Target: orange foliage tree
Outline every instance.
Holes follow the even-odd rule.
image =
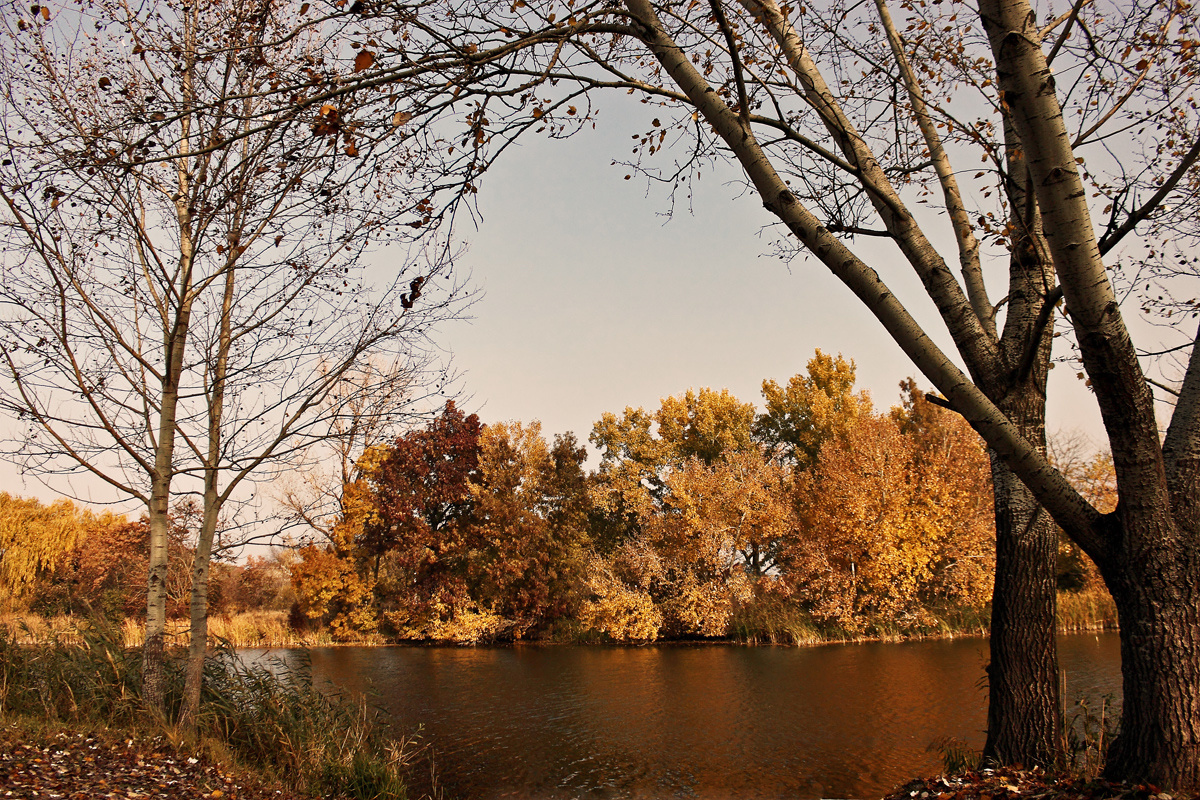
[[[989,464],[977,436],[958,420],[917,400],[917,406],[898,411],[894,416],[864,415],[849,428],[845,440],[831,439],[823,445],[816,467],[797,479],[797,499],[804,533],[789,561],[789,576],[815,616],[852,633],[893,626],[909,630],[934,623],[928,609],[939,602],[983,606],[991,589],[990,510],[984,500]]]

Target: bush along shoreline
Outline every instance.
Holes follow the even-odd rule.
[[[408,797],[406,776],[423,764],[427,754],[416,738],[394,735],[364,699],[315,686],[306,664],[284,666],[278,662],[247,663],[228,647],[217,648],[207,660],[204,692],[195,737],[184,737],[169,721],[147,711],[140,698],[141,653],[124,642],[125,631],[113,624],[94,620],[74,628],[73,634],[32,645],[19,643],[7,628],[0,627],[0,722],[7,747],[15,741],[50,741],[59,735],[99,739],[102,745],[118,733],[153,750],[162,746],[175,753],[195,752],[208,763],[253,776],[253,781],[305,796],[344,797],[359,800]],[[172,661],[168,673],[168,713],[173,719],[181,703],[184,677],[181,663]]]
[[[209,623],[211,648],[256,649],[347,646],[440,645],[547,644],[598,645],[686,642],[795,646],[868,641],[896,641],[988,635],[988,609],[952,609],[929,616],[906,628],[893,623],[867,624],[855,631],[818,622],[798,608],[745,606],[731,615],[723,636],[656,636],[650,639],[619,639],[569,620],[534,636],[514,637],[515,625],[495,615],[476,614],[476,624],[463,623],[433,631],[430,636],[403,638],[377,631],[348,636],[318,624],[307,624],[297,631],[285,611],[258,611],[211,617]],[[87,632],[95,623],[88,618],[64,615],[45,617],[33,614],[0,614],[0,634],[13,644],[79,644],[87,640]],[[1076,592],[1060,592],[1058,600],[1059,632],[1116,631],[1118,618],[1110,594],[1097,588]],[[144,629],[137,619],[127,618],[118,626],[106,622],[123,648],[141,647]],[[169,625],[168,640],[181,647],[187,642],[186,622],[178,620]]]

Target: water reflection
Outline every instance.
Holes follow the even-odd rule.
[[[896,783],[940,767],[940,755],[927,749],[932,741],[951,735],[977,748],[982,745],[986,695],[982,680],[987,641],[970,639],[896,644],[839,645],[809,648],[753,648],[729,646],[451,648],[331,648],[310,650],[314,676],[355,692],[371,689],[402,731],[421,726],[436,750],[441,779],[453,796],[477,798],[756,798],[877,797]],[[1069,698],[1119,692],[1119,648],[1115,635],[1062,637],[1061,651]]]

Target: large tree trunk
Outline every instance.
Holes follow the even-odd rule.
[[[1159,786],[1176,788],[1200,786],[1200,571],[1194,551],[1180,558],[1163,547],[1151,548],[1137,559],[1127,552],[1109,568],[1100,567],[1117,606],[1121,631],[1123,705],[1121,730],[1108,752],[1105,774],[1113,779],[1152,783]],[[1146,522],[1158,532],[1131,538],[1168,540],[1180,532],[1174,531],[1165,508]]]
[[[1021,139],[1045,221],[1046,236],[1078,340],[1080,352],[1101,411],[1112,451],[1120,500],[1116,513],[1092,521],[1060,519],[1064,528],[1096,562],[1118,606],[1121,629],[1124,705],[1121,732],[1110,750],[1106,773],[1110,778],[1190,790],[1200,784],[1200,572],[1194,514],[1197,489],[1194,472],[1184,479],[1198,434],[1192,408],[1176,409],[1167,438],[1173,445],[1165,451],[1161,444],[1155,406],[1104,264],[1087,206],[1088,190],[1080,175],[1032,9],[1026,0],[980,0],[980,15],[991,41],[999,81]],[[1186,382],[1195,389],[1197,351],[1193,348]]]
[[[992,469],[996,519],[996,569],[991,618],[987,737],[983,753],[984,762],[1050,767],[1058,764],[1062,726],[1056,639],[1056,570],[1057,527],[1022,482],[993,454]]]
[[[1056,634],[1056,580],[1057,526],[1034,495],[994,452],[990,450],[996,526],[996,559],[990,640],[988,727],[983,759],[989,763],[1052,767],[1061,763],[1062,720]],[[1004,133],[1008,170],[1006,185],[1011,214],[1008,308],[1000,344],[1005,375],[992,374],[984,386],[1002,386],[991,398],[1040,454],[1046,454],[1045,409],[1046,386],[1052,346],[1054,274],[1046,258],[1041,215],[1028,183],[1028,173],[1017,133],[1006,119]]]

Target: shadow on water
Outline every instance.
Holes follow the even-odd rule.
[[[987,692],[981,680],[987,655],[986,639],[960,639],[892,644],[875,643],[797,648],[707,646],[446,648],[327,648],[310,650],[313,676],[354,692],[370,689],[400,732],[420,727],[435,751],[440,780],[452,796],[463,798],[863,798],[878,797],[898,782],[940,770],[941,758],[929,745],[950,736],[979,749],[983,739]],[[1118,640],[1114,634],[1064,636],[1059,641],[1069,700],[1120,693]]]

